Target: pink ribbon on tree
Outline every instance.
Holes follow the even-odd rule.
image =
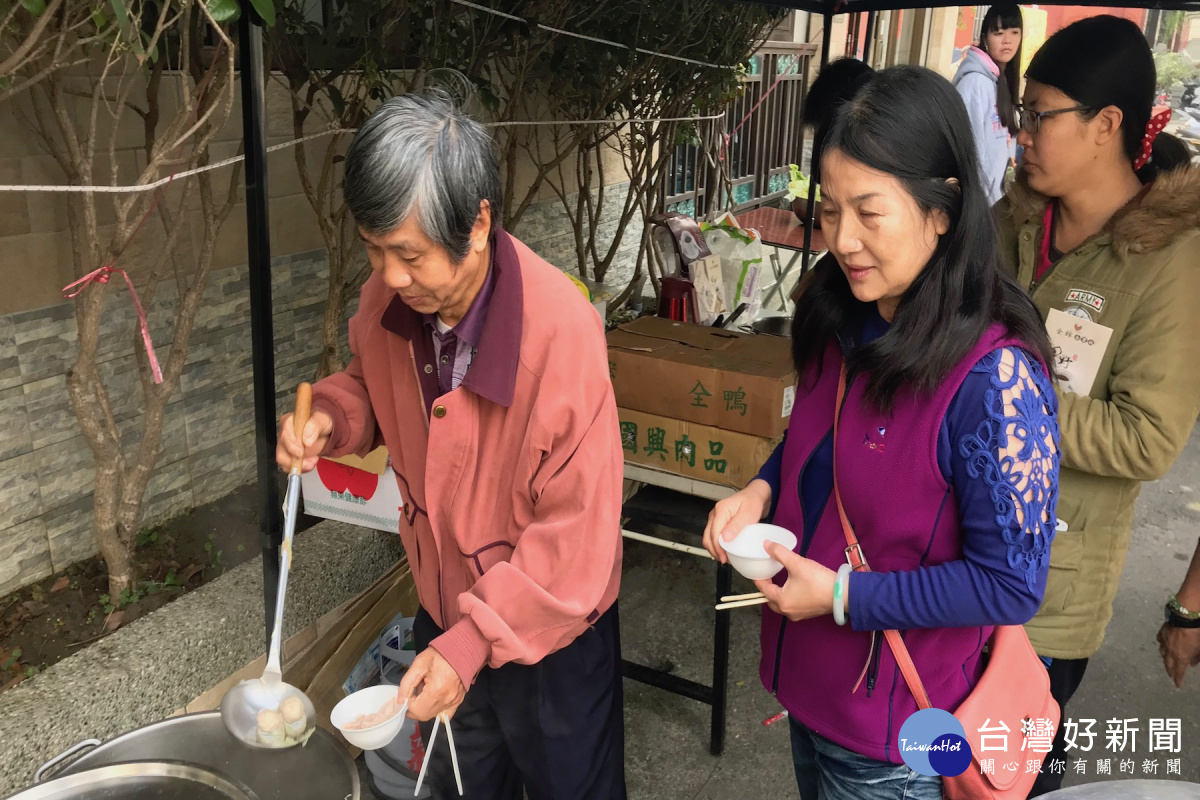
[[[1152,154],[1153,144],[1159,133],[1166,127],[1172,116],[1172,108],[1164,107],[1154,113],[1148,123],[1142,140],[1140,152],[1133,165],[1135,171],[1139,169],[1149,161]]]
[[[74,299],[89,285],[93,283],[108,284],[113,273],[119,273],[125,280],[138,316],[139,326],[155,384],[161,383],[163,379],[160,367],[152,343],[146,314],[132,281],[125,270],[106,265],[95,270],[63,288],[63,298]]]

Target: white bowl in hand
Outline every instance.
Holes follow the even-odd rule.
[[[764,523],[754,523],[746,526],[731,542],[718,538],[732,565],[741,575],[751,580],[763,580],[773,578],[783,567],[781,563],[767,555],[764,545],[769,541],[775,542],[792,551],[796,546],[798,538],[790,531],[778,526]]]
[[[330,722],[339,730],[349,743],[364,750],[377,750],[389,744],[401,730],[407,714],[407,703],[396,704],[397,687],[389,685],[377,685],[360,690],[342,699],[330,712]],[[375,714],[386,708],[389,703],[393,704],[395,713],[370,728],[346,727],[362,715]]]

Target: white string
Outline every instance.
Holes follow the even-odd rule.
[[[79,193],[136,193],[153,191],[174,181],[235,164],[244,160],[244,154],[174,174],[146,184],[116,185],[0,185],[0,192]],[[710,121],[722,119],[727,114],[723,111],[714,115],[686,117],[582,120],[516,121],[485,123],[485,127],[509,127],[604,124],[621,125],[636,123],[684,122],[693,121]],[[316,139],[336,134],[357,132],[357,128],[335,128],[267,147],[265,152],[272,153]]]
[[[715,64],[698,60],[627,45],[622,43],[591,36],[550,26],[540,23],[529,21],[532,25],[546,31],[597,43],[625,50],[633,51],[650,56],[673,60],[704,67],[725,70],[734,70],[735,66]],[[480,11],[511,20],[522,22],[528,22],[523,18],[465,0],[452,0],[454,3]]]

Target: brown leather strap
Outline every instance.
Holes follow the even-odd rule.
[[[846,555],[851,567],[856,571],[870,571],[859,542],[848,519],[840,494],[837,477],[837,434],[841,408],[843,404],[847,387],[846,365],[843,361],[840,372],[837,397],[834,412],[833,443],[833,491],[842,528],[847,542]],[[898,666],[920,708],[930,708],[931,704],[909,653],[899,632],[893,629],[884,631],[884,635],[892,650]],[[875,640],[873,636],[872,649]]]

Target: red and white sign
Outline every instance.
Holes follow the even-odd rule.
[[[349,456],[337,459],[320,459],[316,469],[302,476],[302,484],[305,514],[335,520],[397,534],[403,502],[397,481],[385,448],[379,448],[364,458]]]

